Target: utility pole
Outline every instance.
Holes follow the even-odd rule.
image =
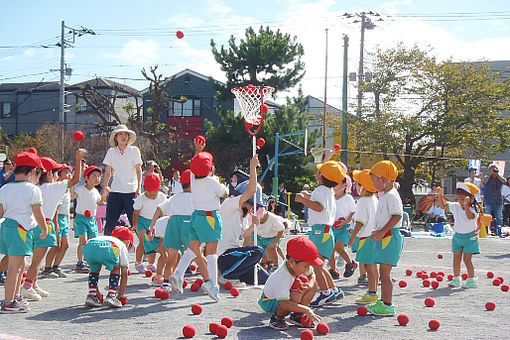
[[[343,69],[343,74],[342,97],[342,144],[341,161],[345,164],[347,164],[347,149],[348,145],[347,124],[347,119],[348,97],[347,98],[348,90],[348,48],[349,38],[347,35],[343,35],[344,44]]]
[[[325,76],[324,93],[323,124],[323,144],[322,146],[324,150],[323,155],[323,160],[325,159],[326,151],[326,126],[327,104],[327,85],[328,57],[328,29],[325,30],[326,36],[326,40],[325,61]]]

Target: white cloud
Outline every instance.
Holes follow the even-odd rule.
[[[205,8],[206,10],[214,15],[221,15],[225,16],[226,15],[232,11],[232,8],[224,4],[225,3],[221,0],[207,0],[205,3]]]
[[[128,42],[124,45],[119,53],[108,53],[104,55],[107,58],[119,60],[121,62],[133,65],[146,65],[158,60],[160,48],[159,44],[151,39],[143,41],[137,40],[132,40]]]
[[[190,15],[186,13],[183,13],[170,17],[166,20],[166,23],[174,25],[177,27],[184,28],[188,28],[199,27],[199,26],[204,24],[204,21],[200,18],[193,16]]]

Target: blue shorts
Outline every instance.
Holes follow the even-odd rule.
[[[273,314],[276,313],[277,308],[279,304],[279,300],[277,299],[270,299],[266,298],[263,292],[258,302],[259,306],[265,311]]]
[[[80,237],[78,236],[85,235],[89,239],[94,238],[98,236],[98,229],[96,217],[92,216],[88,218],[81,214],[77,214],[74,223],[74,230],[75,238]]]
[[[32,232],[28,231],[15,220],[6,217],[0,226],[0,253],[12,256],[19,256],[23,255],[30,256],[32,255],[33,247]]]
[[[356,236],[351,248],[351,251],[354,253],[356,253],[359,248],[359,237]]]
[[[355,239],[359,241],[356,253],[356,261],[360,263],[370,264],[374,264],[373,260],[373,256],[374,248],[375,244],[373,240],[368,237],[357,238]]]
[[[48,224],[48,232],[47,236],[43,239],[39,238],[42,230],[40,226],[30,230],[32,234],[33,246],[34,249],[38,248],[42,248],[53,247],[57,246],[57,241],[56,237],[55,228],[53,222],[47,219],[46,221]]]
[[[139,215],[136,228],[136,232],[142,231],[146,232],[145,231],[149,230],[151,224],[151,220],[147,218],[140,216]]]
[[[152,240],[146,232],[143,239],[144,251],[145,254],[152,254],[156,253],[156,249],[159,248],[161,238],[159,237],[153,237]]]
[[[189,247],[190,236],[191,220],[191,216],[187,215],[173,215],[168,221],[164,237],[163,244],[165,247],[173,249],[180,250],[183,245]]]
[[[311,234],[310,234],[309,238],[316,246],[320,255],[327,259],[330,258],[333,252],[335,244],[333,233],[331,233],[330,226],[322,224],[317,224],[312,226]]]
[[[336,242],[343,242],[344,246],[348,244],[350,237],[350,235],[349,224],[346,225],[340,228],[336,228],[334,227],[332,228],[335,241]]]
[[[69,235],[69,223],[68,216],[64,214],[58,214],[57,217],[57,221],[59,228],[59,232],[55,235],[58,237],[70,236]]]
[[[194,241],[197,240],[203,243],[218,241],[222,239],[222,222],[221,217],[216,210],[211,211],[195,210],[191,217],[190,241]]]
[[[96,240],[92,239],[85,244],[82,248],[84,259],[87,263],[89,265],[90,271],[94,272],[100,269],[103,264],[107,270],[112,271],[119,262],[119,256],[115,254],[111,242],[107,240]]]
[[[374,241],[374,250],[372,259],[373,263],[377,263],[388,264],[393,266],[397,266],[403,248],[404,238],[398,228],[393,228],[386,234],[381,241]]]
[[[464,234],[458,233],[454,233],[452,240],[452,252],[456,252],[461,251],[465,253],[480,254],[479,239],[478,237],[473,230],[473,232]]]

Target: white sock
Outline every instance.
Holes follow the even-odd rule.
[[[183,254],[174,274],[174,275],[178,277],[183,278],[184,274],[189,266],[190,264],[196,256],[194,252],[189,248]]]
[[[210,255],[206,256],[207,262],[207,267],[209,275],[209,280],[216,286],[218,285],[217,280],[217,263],[218,255],[216,254],[212,254],[214,255]]]

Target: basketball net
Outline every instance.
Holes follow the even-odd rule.
[[[312,148],[311,147],[310,152],[314,158],[314,162],[317,164],[321,163],[323,159],[323,157],[325,150],[322,148]]]

